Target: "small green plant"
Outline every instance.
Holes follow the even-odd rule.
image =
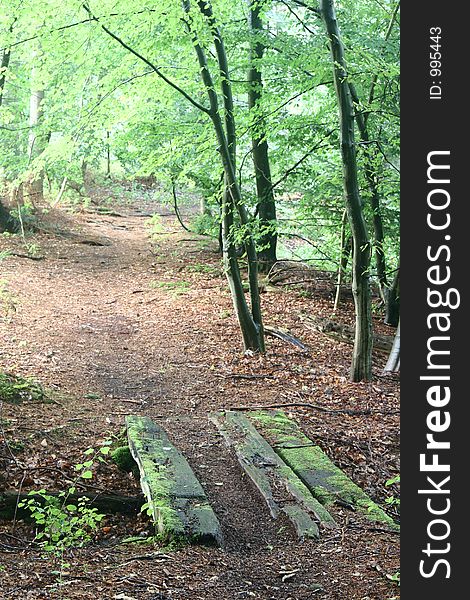
[[[105,516],[95,508],[90,508],[89,504],[90,500],[86,496],[70,502],[70,496],[75,493],[76,488],[72,486],[66,491],[60,492],[57,496],[48,494],[46,490],[33,491],[29,493],[32,497],[19,503],[18,507],[28,510],[37,527],[42,529],[36,533],[35,540],[44,550],[57,556],[62,556],[66,549],[81,547],[91,539],[91,534]]]
[[[29,512],[38,529],[34,541],[40,545],[44,551],[61,558],[61,570],[64,566],[63,558],[64,552],[68,549],[81,547],[91,540],[92,534],[104,517],[97,509],[90,507],[90,500],[85,496],[76,498],[76,486],[72,485],[66,491],[62,491],[55,495],[50,494],[44,489],[29,492],[29,498],[20,502],[17,506]],[[75,465],[77,476],[75,484],[81,479],[88,480],[93,477],[92,467],[98,462],[103,462],[110,451],[111,441],[107,440],[97,450],[90,448],[83,453],[87,459]]]
[[[392,496],[387,497],[385,501],[389,506],[391,506],[395,507],[399,509],[400,507],[400,498],[395,497],[395,495],[390,495]],[[385,486],[388,487],[392,486],[392,485],[400,483],[400,475],[398,475],[386,481]]]
[[[0,252],[0,261],[4,260],[9,257],[10,257],[12,253],[11,252],[10,250],[3,250],[1,251]]]
[[[191,222],[191,230],[200,235],[206,235],[214,238],[218,237],[219,231],[219,219],[205,212],[204,214],[196,216]]]
[[[393,582],[397,585],[400,586],[400,571],[398,571],[393,574],[394,575],[387,575],[387,579],[388,579]]]
[[[16,312],[18,304],[18,299],[9,289],[7,280],[0,280],[0,305],[4,313],[4,315],[7,320],[11,320],[12,316]]]
[[[40,245],[33,243],[27,243],[26,245],[26,249],[29,256],[37,258],[41,256],[41,249]]]
[[[162,220],[159,214],[155,214],[147,220],[146,221],[146,225],[150,228],[151,232],[152,235],[156,235],[160,234],[164,232],[164,227],[162,223]]]

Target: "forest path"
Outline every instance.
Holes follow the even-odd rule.
[[[6,369],[32,375],[65,395],[59,405],[21,407],[16,430],[20,436],[33,435],[34,464],[69,467],[80,460],[81,452],[111,431],[115,433],[121,428],[126,414],[145,414],[161,424],[177,447],[185,454],[204,488],[221,523],[225,541],[224,549],[186,548],[172,555],[171,568],[162,571],[160,563],[139,563],[139,574],[147,583],[136,590],[132,578],[120,583],[119,572],[103,571],[100,550],[84,549],[81,561],[93,572],[94,584],[68,587],[69,598],[92,598],[101,585],[103,600],[125,592],[134,598],[217,598],[231,600],[245,597],[305,600],[314,597],[343,600],[367,598],[382,600],[390,584],[364,561],[364,551],[370,559],[383,556],[383,549],[390,545],[390,534],[359,533],[331,533],[318,542],[299,543],[286,519],[273,520],[207,416],[211,410],[241,404],[267,404],[282,399],[281,394],[298,386],[296,379],[303,368],[308,373],[308,358],[274,340],[269,357],[243,357],[239,347],[239,334],[213,242],[181,231],[171,216],[163,216],[151,243],[144,217],[129,209],[127,216],[85,214],[75,219],[80,235],[71,237],[36,236],[44,260],[34,261],[12,257],[1,265],[14,308],[0,325],[5,339],[1,357]],[[263,300],[272,325],[289,313],[289,299],[266,295]],[[96,480],[118,491],[135,493],[136,484],[114,471]],[[314,371],[334,381],[337,367],[329,371],[337,347],[327,345],[322,367]],[[118,562],[143,550],[112,549],[110,561]],[[239,379],[238,375],[263,374],[265,379]],[[46,476],[39,482],[43,486],[58,484]],[[350,585],[352,572],[357,572],[357,586]],[[60,436],[50,432],[56,427],[62,427]],[[325,594],[318,589],[318,581],[325,587]],[[295,327],[294,310],[289,325]]]
[[[242,479],[239,470],[207,416],[207,397],[221,407],[216,391],[223,388],[221,381],[201,359],[200,343],[204,343],[204,352],[217,352],[217,334],[210,325],[216,301],[229,310],[231,305],[222,299],[219,279],[202,288],[191,283],[200,274],[188,271],[189,278],[181,274],[187,266],[185,257],[175,257],[175,243],[181,239],[179,232],[173,234],[173,218],[166,218],[166,233],[160,233],[152,247],[144,218],[134,216],[116,217],[95,215],[84,218],[79,237],[57,241],[57,247],[48,249],[46,261],[22,263],[22,273],[4,270],[17,299],[17,310],[8,329],[14,332],[12,341],[27,340],[20,371],[29,372],[33,361],[38,379],[59,386],[62,392],[83,398],[73,410],[75,417],[94,422],[92,430],[104,431],[129,413],[148,415],[163,424],[179,447],[188,454],[208,491],[219,489],[218,498],[230,492],[230,497],[220,511],[225,514],[227,544],[253,539],[252,523],[264,518],[263,529],[272,533],[274,528],[259,498]],[[88,437],[93,444],[92,431],[87,430],[81,443]],[[202,255],[207,254],[207,242],[203,242]],[[37,358],[43,364],[37,372]]]

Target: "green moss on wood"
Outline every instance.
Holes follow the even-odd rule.
[[[126,420],[130,452],[139,466],[141,486],[148,501],[148,511],[155,523],[158,534],[165,540],[183,539],[207,543],[217,543],[221,540],[220,525],[206,498],[204,491],[183,455],[172,445],[163,429],[145,417],[129,416]]]
[[[176,537],[184,533],[181,521],[172,505],[171,496],[171,482],[166,473],[166,467],[162,464],[165,460],[165,455],[158,440],[151,440],[151,456],[149,452],[149,440],[145,436],[146,432],[140,420],[136,418],[127,420],[127,427],[128,439],[132,442],[134,449],[134,456],[138,453],[140,461],[141,486],[148,501],[149,509],[158,532],[166,538]]]
[[[369,520],[385,524],[394,529],[398,528],[392,518],[386,514],[384,510],[369,498],[361,488],[348,478],[346,474],[333,463],[324,452],[302,433],[295,422],[290,419],[281,411],[250,411],[249,416],[261,431],[276,447],[276,452],[297,475],[321,504],[328,508],[338,501],[342,501],[352,506]]]
[[[138,467],[131,453],[128,445],[125,445],[114,448],[111,452],[111,457],[114,462],[119,469],[126,472],[131,473],[131,472],[138,475]]]

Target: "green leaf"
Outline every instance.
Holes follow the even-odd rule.
[[[88,470],[80,474],[81,478],[86,479],[90,479],[94,476],[93,475],[92,471]]]

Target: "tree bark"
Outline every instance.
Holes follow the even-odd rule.
[[[395,337],[391,351],[386,365],[384,368],[384,372],[398,372],[400,369],[400,322],[398,325]]]
[[[144,495],[128,496],[124,496],[108,494],[104,495],[96,493],[83,492],[83,493],[67,494],[67,504],[75,504],[81,498],[87,498],[91,506],[106,514],[113,514],[117,513],[126,514],[138,514],[145,500]],[[30,512],[26,509],[17,507],[18,503],[32,499],[44,505],[44,498],[39,494],[20,493],[8,491],[6,492],[0,492],[0,519],[7,519],[20,518],[26,520],[31,517]],[[59,492],[47,492],[47,496],[56,497],[59,502],[64,501]]]
[[[372,150],[370,144],[370,138],[366,122],[361,113],[356,110],[355,114],[361,141],[364,142],[364,160],[365,174],[370,194],[370,199],[372,211],[372,217],[374,232],[374,241],[375,257],[377,273],[381,298],[385,303],[386,297],[387,282],[386,269],[386,261],[384,249],[384,231],[380,205],[380,197],[374,161],[378,153]],[[359,99],[354,85],[350,82],[349,86],[353,102],[358,106],[359,104]]]
[[[236,133],[233,111],[233,100],[227,58],[221,34],[215,22],[210,3],[199,1],[198,5],[201,12],[208,20],[213,37],[219,68],[224,107],[225,131],[220,113],[218,100],[203,48],[193,32],[193,42],[201,71],[201,76],[208,95],[210,105],[209,116],[212,122],[217,138],[225,176],[225,189],[222,199],[222,232],[224,264],[235,310],[241,329],[245,349],[264,352],[265,348],[258,282],[258,261],[254,241],[250,229],[248,216],[237,180],[235,167]],[[248,274],[251,304],[251,312],[248,307],[244,293],[235,247],[232,236],[234,210],[237,211],[242,225],[245,229],[244,244],[248,262]],[[184,11],[190,16],[190,0],[184,0]]]
[[[6,80],[6,75],[10,62],[11,52],[9,48],[6,48],[2,54],[2,60],[0,64],[0,106],[2,105],[4,93],[4,89]]]
[[[34,65],[31,74],[31,82],[30,108],[29,119],[30,131],[28,143],[28,159],[30,163],[44,151],[45,138],[38,133],[38,128],[40,125],[42,117],[42,102],[44,98],[44,91],[41,89],[36,89],[36,77],[37,69]],[[25,194],[33,205],[37,202],[42,202],[44,194],[44,171],[42,168],[32,173],[25,190]],[[36,61],[39,57],[38,51],[34,53]]]
[[[350,377],[354,382],[370,379],[372,368],[372,326],[369,272],[370,262],[370,244],[359,191],[357,174],[356,151],[354,137],[354,106],[348,82],[344,56],[344,50],[336,17],[335,7],[333,0],[321,0],[320,5],[321,15],[329,38],[336,94],[338,102],[341,139],[341,151],[343,171],[343,184],[346,207],[353,239],[352,286],[356,314],[355,339]]]
[[[260,14],[264,1],[248,0],[248,22],[252,39],[250,45],[249,59],[250,65],[248,76],[248,105],[250,113],[252,132],[252,154],[255,173],[258,204],[257,206],[261,235],[258,243],[259,247],[258,254],[259,270],[264,273],[268,272],[276,261],[277,232],[275,227],[276,217],[276,206],[273,189],[268,150],[268,145],[266,133],[266,123],[264,117],[257,112],[263,92],[262,74],[259,65],[263,57],[265,47],[257,37],[264,30]]]
[[[349,254],[351,250],[351,240],[350,236],[346,241],[346,234],[347,212],[345,208],[342,218],[340,241],[340,258],[338,270],[335,299],[333,312],[336,312],[341,301],[341,295],[344,276],[348,260]]]
[[[19,230],[20,226],[19,220],[12,216],[8,209],[0,202],[0,232],[5,232],[14,233]],[[6,73],[10,63],[11,53],[10,49],[6,48],[3,52],[0,67],[0,107],[2,106],[4,95],[4,91],[6,79]],[[10,29],[12,32],[13,24]]]
[[[400,303],[400,287],[399,282],[400,266],[397,267],[394,278],[390,287],[386,291],[386,313],[384,321],[387,325],[397,327],[399,323]]]
[[[110,142],[110,134],[109,130],[107,131],[106,132],[106,175],[109,179],[111,176],[111,163]]]

